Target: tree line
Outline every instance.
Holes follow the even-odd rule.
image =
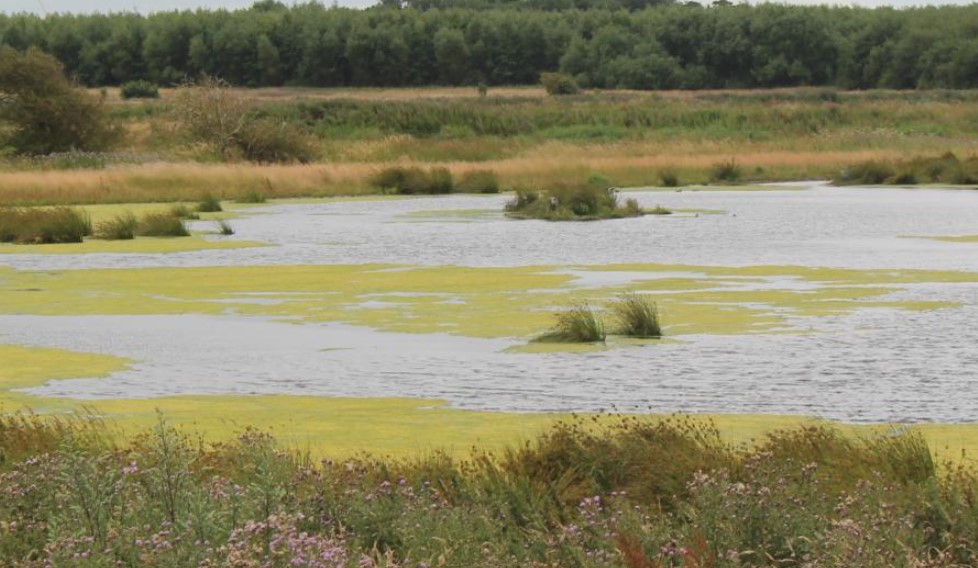
[[[730,4],[722,0],[712,5],[634,0],[384,0],[372,9],[356,10],[311,3],[289,7],[267,0],[241,11],[207,10],[158,13],[146,16],[130,13],[100,15],[0,16],[0,44],[22,51],[34,46],[60,59],[69,75],[88,86],[115,85],[138,79],[169,86],[207,74],[240,86],[383,86],[535,84],[542,72],[561,71],[574,77],[583,87],[651,89],[745,88],[820,85],[848,88],[972,88],[978,84],[978,6],[907,9]]]

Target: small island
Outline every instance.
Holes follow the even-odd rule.
[[[517,189],[513,200],[506,204],[505,209],[507,216],[516,219],[539,219],[551,221],[587,221],[641,216],[647,213],[634,198],[619,200],[620,189],[590,180],[584,184],[557,184],[546,190]]]

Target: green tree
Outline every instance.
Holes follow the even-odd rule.
[[[53,57],[33,48],[21,53],[9,47],[0,47],[0,145],[10,146],[17,153],[35,155],[74,150],[104,150],[114,141],[118,133],[109,123],[99,102],[66,79],[62,64]]]

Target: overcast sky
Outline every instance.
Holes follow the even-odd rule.
[[[151,12],[203,8],[218,8],[235,9],[247,7],[253,4],[255,0],[0,0],[0,12],[10,13],[27,12],[38,14],[60,12],[80,13],[133,11],[146,14]],[[821,0],[793,0],[788,3],[805,4],[815,4],[836,3],[848,5],[876,6],[885,5],[899,6],[953,4],[970,4],[975,0],[861,0],[855,1],[845,0],[841,1]],[[375,4],[377,0],[337,0],[340,6],[361,7]],[[327,0],[323,3],[331,4],[333,0]]]

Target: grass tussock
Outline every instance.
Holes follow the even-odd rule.
[[[152,212],[146,214],[140,218],[135,231],[136,236],[153,237],[180,237],[189,236],[189,231],[183,219],[172,215],[167,212]]]
[[[175,204],[169,208],[169,214],[174,217],[187,220],[196,220],[200,219],[199,213],[185,204]]]
[[[485,194],[498,193],[500,189],[498,178],[495,172],[491,170],[472,170],[464,173],[455,185],[455,191],[465,193],[481,193]]]
[[[617,321],[616,334],[642,338],[657,338],[662,336],[662,332],[657,305],[642,295],[631,292],[621,296],[613,306],[613,310]]]
[[[130,240],[135,237],[139,222],[135,215],[130,212],[126,212],[109,219],[98,223],[95,228],[94,235],[95,238],[107,240]]]
[[[973,505],[978,476],[971,467],[937,468],[919,437],[910,431],[856,440],[820,424],[771,433],[748,447],[728,445],[710,423],[686,418],[588,417],[563,422],[526,444],[498,454],[476,453],[461,461],[439,453],[403,461],[374,458],[314,461],[304,454],[283,450],[271,436],[248,429],[225,443],[205,444],[161,420],[155,427],[128,440],[111,442],[103,424],[93,420],[1,415],[0,420],[0,551],[11,566],[285,566],[344,568],[355,566],[586,566],[590,567],[731,566],[776,566],[953,567],[974,565],[978,558],[978,509]]]
[[[236,234],[232,226],[228,221],[224,220],[220,220],[216,222],[217,228],[217,233],[224,236],[230,236]]]
[[[585,343],[604,342],[606,335],[603,323],[599,317],[587,302],[582,302],[568,310],[560,312],[556,315],[556,321],[553,327],[545,333],[537,337],[532,341],[551,343]]]
[[[539,219],[551,221],[584,220],[597,220],[641,216],[645,213],[636,200],[630,198],[620,203],[618,188],[609,186],[601,180],[596,180],[592,178],[588,182],[573,184],[555,183],[544,191],[517,189],[515,196],[504,208],[509,217],[520,219]]]
[[[667,208],[660,205],[656,205],[653,209],[647,209],[645,212],[652,215],[670,215],[674,212]]]
[[[221,204],[220,199],[211,194],[206,194],[203,198],[197,205],[196,210],[201,213],[214,212],[219,212],[223,211]]]
[[[54,207],[52,208],[0,208],[0,242],[23,244],[80,243],[84,237],[92,234],[92,225],[89,216],[83,212],[69,207]]]

